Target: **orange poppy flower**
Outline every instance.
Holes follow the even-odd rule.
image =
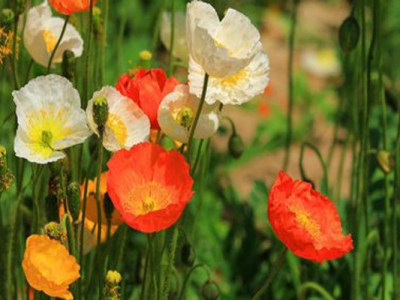
[[[98,216],[96,198],[96,191],[97,177],[93,181],[89,179],[88,185],[87,204],[86,208],[85,223],[85,227],[91,232],[93,232],[94,242],[95,246],[97,242],[97,228]],[[107,191],[107,182],[108,172],[101,173],[100,184],[100,202],[102,218],[101,223],[102,223],[101,234],[101,241],[104,242],[106,241],[107,233],[107,219],[104,210],[104,196]],[[119,212],[116,210],[114,210],[112,215],[111,224],[111,236],[115,233],[122,221]],[[82,202],[83,202],[84,184],[81,187]]]
[[[327,197],[312,189],[311,184],[300,180],[294,180],[288,175],[281,170],[271,189],[268,200],[268,217],[273,229],[278,237],[287,247],[290,250],[298,256],[307,259],[319,262],[339,258],[348,252],[353,249],[353,242],[350,234],[343,236],[340,218],[334,205]]]
[[[51,5],[56,11],[65,15],[70,15],[73,13],[78,12],[85,11],[90,9],[90,0],[49,0],[49,1]],[[97,0],[93,0],[93,5],[95,5],[96,1]]]
[[[80,277],[79,271],[80,267],[73,256],[69,254],[67,250],[60,242],[51,239],[46,235],[31,235],[26,242],[26,247],[22,264],[23,269],[27,280],[30,286],[39,291],[42,291],[50,296],[65,299],[73,299],[73,296],[69,290],[69,285],[75,281]]]
[[[121,150],[115,153],[108,163],[109,168],[107,185],[108,193],[116,208],[120,213],[123,220],[131,227],[137,230],[147,233],[155,232],[168,228],[178,220],[186,205],[193,195],[192,187],[193,181],[189,174],[189,166],[185,161],[183,155],[174,150],[168,151],[156,144],[146,142],[134,146],[129,150]]]
[[[150,119],[151,129],[159,130],[160,128],[157,120],[158,114],[158,109],[162,100],[167,94],[171,93],[180,82],[175,77],[168,78],[162,69],[150,69],[152,70],[138,69],[132,79],[128,74],[123,74],[119,79],[116,85],[116,88],[121,94],[130,98],[137,104]]]

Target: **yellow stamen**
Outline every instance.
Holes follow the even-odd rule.
[[[57,43],[58,39],[51,30],[49,30],[45,29],[42,34],[46,45],[46,49],[48,53],[54,52],[53,51]]]
[[[180,124],[180,125],[189,130],[192,124],[193,120],[195,116],[195,113],[193,109],[189,107],[184,107],[182,108],[178,108],[174,110],[172,115],[173,115],[174,120]]]
[[[107,121],[107,126],[111,129],[114,134],[117,141],[121,146],[124,145],[128,137],[127,127],[126,126],[122,119],[117,115],[109,112],[108,118]]]
[[[229,87],[236,85],[238,82],[247,76],[247,71],[244,69],[242,69],[242,70],[230,77],[220,79],[220,83],[222,86]]]
[[[307,232],[308,232],[313,239],[316,240],[320,237],[321,233],[321,229],[320,226],[316,220],[312,219],[309,213],[304,209],[300,207],[294,205],[290,205],[292,206],[289,206],[289,210],[295,214],[296,216],[297,223]]]

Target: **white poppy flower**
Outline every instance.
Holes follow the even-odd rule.
[[[175,12],[174,40],[173,51],[173,56],[180,59],[184,62],[188,62],[188,54],[186,34],[186,27],[181,25],[186,23],[186,15],[182,12]],[[162,42],[168,51],[170,50],[171,26],[171,13],[165,11],[162,15],[162,20],[160,32],[160,37]]]
[[[85,112],[81,108],[81,104],[79,95],[77,91],[68,80],[63,77],[57,75],[39,76],[32,80],[25,86],[19,90],[12,93],[16,107],[16,111],[18,122],[17,134],[14,143],[14,149],[17,156],[24,158],[31,162],[42,164],[55,161],[65,157],[65,153],[62,150],[71,146],[82,143],[92,133],[87,125]]]
[[[187,4],[186,32],[188,43],[189,54],[193,59],[197,63],[212,77],[230,77],[237,73],[248,65],[255,55],[261,50],[260,35],[257,29],[252,25],[250,20],[243,14],[233,9],[228,9],[226,14],[222,21],[219,20],[217,13],[211,5],[200,1],[193,1]]]
[[[43,66],[47,66],[51,55],[56,45],[61,33],[65,20],[58,17],[52,17],[51,9],[45,0],[41,5],[33,7],[28,11],[26,21],[23,37],[25,47],[35,62]],[[53,58],[52,67],[61,62],[63,53],[66,49],[72,51],[76,57],[81,57],[83,50],[83,41],[77,30],[70,24],[68,24],[61,42]]]
[[[168,94],[161,102],[158,112],[158,122],[163,132],[172,139],[184,143],[188,142],[190,133],[190,129],[198,108],[200,100],[189,93],[188,85],[178,85],[172,93]],[[211,106],[204,103],[194,134],[194,138],[201,139],[205,139],[210,137],[217,131],[219,124],[218,106],[216,105]]]
[[[134,145],[148,140],[150,132],[150,122],[148,118],[138,106],[130,99],[124,96],[118,91],[114,87],[106,86],[99,91],[95,92],[92,99],[88,103],[86,111],[89,125],[98,137],[99,136],[99,132],[93,116],[93,103],[95,98],[104,98],[107,100],[108,108],[108,116],[104,131],[104,135],[103,146],[108,150],[114,152],[123,149],[129,149]]]
[[[230,77],[223,78],[209,77],[207,88],[206,99],[205,99],[208,104],[213,104],[218,101],[224,104],[239,105],[252,99],[256,96],[262,94],[269,82],[269,61],[267,56],[264,52],[260,51],[253,59],[248,66],[241,70],[237,73]],[[204,69],[191,59],[189,63],[189,80],[190,92],[198,97],[201,97],[204,80]]]
[[[334,49],[321,49],[319,50],[309,50],[303,53],[302,58],[302,67],[308,72],[313,75],[324,78],[330,77],[334,77],[340,75],[341,70],[341,66],[335,51]]]

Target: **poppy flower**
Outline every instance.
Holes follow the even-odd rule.
[[[178,85],[174,91],[166,96],[161,103],[158,113],[158,120],[161,127],[162,131],[172,139],[184,143],[188,142],[190,133],[190,129],[199,106],[200,100],[193,95],[189,95],[189,87],[186,85]],[[205,104],[202,110],[193,136],[198,139],[205,139],[210,137],[217,131],[219,124],[219,120],[218,105],[209,105]]]
[[[175,77],[167,78],[165,72],[161,69],[150,69],[152,70],[139,69],[132,78],[127,74],[123,74],[119,79],[116,85],[117,90],[123,95],[132,99],[143,111],[150,119],[151,129],[159,130],[160,128],[157,119],[158,109],[162,100],[167,94],[171,93],[180,82]]]
[[[21,89],[12,93],[15,104],[18,123],[17,132],[14,143],[14,149],[17,156],[26,159],[31,162],[42,164],[56,161],[65,157],[66,155],[62,150],[77,144],[83,143],[92,133],[87,125],[86,114],[81,108],[80,97],[78,92],[67,79],[58,75],[49,75],[45,76],[40,76],[30,81]]]
[[[32,7],[27,14],[26,24],[23,35],[23,39],[25,47],[34,61],[43,66],[47,67],[51,55],[54,50],[63,28],[65,20],[59,17],[53,17],[50,6],[49,6],[46,1],[40,5]],[[57,63],[61,63],[64,51],[69,50],[73,52],[75,57],[81,57],[83,50],[83,41],[81,36],[74,26],[68,23],[65,32],[58,48],[57,49],[52,62],[53,69]]]
[[[288,175],[281,170],[271,189],[268,200],[268,217],[273,229],[278,237],[286,246],[290,250],[299,257],[319,262],[340,258],[348,252],[353,249],[353,242],[350,234],[346,235],[342,235],[342,228],[339,215],[334,205],[327,197],[312,189],[311,184],[300,180],[294,180]]]
[[[90,0],[49,0],[50,3],[53,8],[58,12],[65,15],[70,15],[76,12],[80,12],[85,11],[90,9]],[[97,0],[93,0],[93,5],[95,5],[96,1]]]
[[[109,168],[107,186],[108,193],[115,207],[119,212],[123,221],[136,230],[148,233],[160,231],[173,225],[180,217],[187,203],[193,195],[192,187],[193,181],[189,173],[189,166],[184,159],[183,155],[174,150],[168,151],[156,144],[147,142],[136,145],[129,150],[121,150],[115,153],[108,163]]]
[[[257,53],[262,50],[262,45],[260,41],[260,35],[257,29],[245,15],[233,9],[228,9],[224,17],[221,22],[216,11],[210,4],[200,1],[193,1],[187,4],[186,32],[189,54],[193,60],[203,68],[206,73],[213,77],[230,77],[236,74],[248,65]]]
[[[80,267],[75,258],[69,254],[66,248],[58,241],[50,239],[47,235],[35,235],[30,236],[26,242],[26,247],[22,264],[25,276],[30,286],[39,291],[42,291],[50,296],[65,299],[73,299],[73,296],[69,290],[69,286],[80,277],[79,271]]]
[[[205,101],[209,104],[213,104],[219,102],[225,105],[239,105],[249,101],[255,97],[262,94],[269,82],[269,62],[267,54],[260,50],[254,57],[247,66],[232,76],[224,77],[216,77],[210,76],[208,83]],[[202,93],[205,72],[201,65],[197,64],[193,59],[190,59],[189,64],[189,80],[190,92],[200,98]]]
[[[147,141],[150,133],[150,124],[148,118],[138,106],[127,97],[123,95],[113,87],[109,86],[105,86],[99,91],[95,92],[92,98],[88,103],[86,111],[89,125],[95,134],[99,136],[98,127],[94,120],[93,110],[94,100],[97,99],[104,99],[107,101],[108,109],[108,115],[104,130],[104,135],[103,146],[108,150],[113,152],[122,149],[122,148],[127,149],[140,142]]]

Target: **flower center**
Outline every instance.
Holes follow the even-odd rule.
[[[220,84],[223,86],[227,87],[231,87],[237,84],[240,80],[244,79],[247,75],[247,71],[244,69],[242,69],[242,70],[230,77],[220,79]]]
[[[129,192],[127,198],[129,199],[124,205],[124,210],[131,213],[135,215],[142,215],[159,210],[166,208],[170,204],[171,200],[171,195],[165,187],[159,183],[154,181],[149,182],[143,182],[142,184],[134,186]]]
[[[45,29],[43,32],[43,37],[46,45],[46,49],[48,53],[54,52],[53,51],[57,43],[57,38],[51,30]]]
[[[44,130],[43,132],[42,130],[42,136],[41,140],[45,147],[52,149],[53,135],[50,131],[48,131]]]
[[[296,216],[296,220],[299,225],[312,237],[312,239],[316,240],[320,237],[321,233],[321,229],[320,226],[317,221],[311,218],[309,212],[301,208],[300,208],[293,205],[289,206],[289,211],[293,212]]]
[[[189,130],[192,124],[195,114],[194,110],[189,107],[182,107],[184,108],[179,108],[174,110],[173,115],[174,120],[182,126],[188,130]]]
[[[114,134],[116,139],[120,146],[123,146],[126,142],[128,135],[127,129],[125,124],[119,116],[114,113],[109,113],[107,121],[107,126],[111,129]]]

